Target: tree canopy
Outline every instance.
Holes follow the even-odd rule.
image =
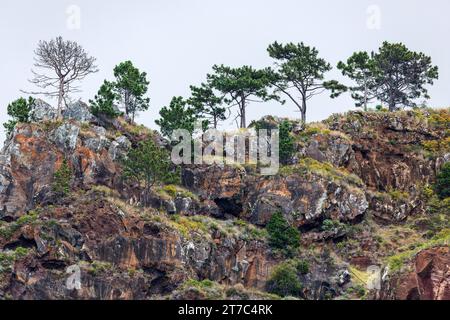
[[[183,97],[179,96],[180,97],[173,97],[169,105],[162,108],[159,113],[160,115],[160,119],[156,120],[155,123],[160,126],[161,133],[165,136],[169,138],[171,137],[173,131],[179,129],[185,129],[191,133],[194,131],[195,123],[197,119],[196,112],[188,103]]]
[[[384,42],[378,53],[373,53],[374,66],[374,86],[372,90],[379,100],[387,104],[391,112],[397,110],[399,105],[413,107],[417,105],[415,101],[420,97],[429,98],[427,90],[425,86],[428,84],[433,84],[434,80],[438,78],[438,67],[432,65],[431,57],[424,55],[426,54],[410,51],[403,43],[392,43]]]
[[[349,57],[345,63],[341,61],[338,63],[337,68],[342,71],[343,75],[348,77],[356,83],[356,85],[349,88],[350,89],[352,98],[356,101],[356,106],[363,107],[366,111],[368,108],[368,103],[375,98],[374,92],[370,92],[373,87],[373,78],[372,74],[374,69],[374,62],[367,52],[356,52],[350,57]]]
[[[213,89],[208,85],[203,83],[200,87],[192,86],[190,87],[191,91],[191,96],[188,100],[188,103],[195,109],[195,113],[200,117],[208,118],[206,119],[212,123],[213,128],[216,129],[219,122],[226,119],[226,109],[222,105],[223,99],[215,94]]]
[[[246,128],[246,108],[250,102],[257,102],[268,101],[272,99],[277,99],[277,96],[273,95],[268,92],[268,88],[270,85],[270,79],[266,70],[257,70],[250,66],[245,66],[237,68],[234,68],[222,65],[215,65],[213,68],[213,73],[207,75],[208,83],[211,87],[216,89],[224,95],[224,101],[229,107],[238,106],[238,114],[236,119],[240,117],[239,128]]]
[[[449,198],[450,196],[450,163],[445,163],[447,164],[444,164],[441,170],[437,176],[435,185],[435,189],[437,193],[441,199]]]
[[[275,42],[269,46],[267,50],[269,54],[275,61],[275,70],[270,70],[270,75],[271,83],[276,87],[276,91],[281,92],[287,96],[300,110],[302,123],[305,124],[306,120],[307,101],[327,89],[334,91],[337,90],[344,90],[344,86],[340,85],[337,81],[332,81],[324,82],[324,74],[332,69],[331,65],[322,58],[319,57],[319,53],[316,48],[307,46],[302,42],[298,44],[290,43],[284,45],[277,42]],[[296,94],[300,94],[300,100],[296,99]]]
[[[114,68],[114,75],[116,79],[114,83],[115,89],[119,95],[124,105],[126,115],[131,117],[131,121],[134,122],[135,116],[138,111],[143,111],[148,110],[150,99],[144,96],[148,92],[149,81],[147,81],[147,74],[135,67],[131,61],[126,61],[121,63]]]
[[[165,149],[158,146],[150,139],[139,143],[137,147],[131,149],[123,160],[123,174],[126,179],[145,184],[144,185],[144,192],[145,200],[146,202],[151,189],[157,182],[172,183],[177,179],[177,175],[172,168],[172,164],[170,160],[169,154]]]
[[[92,73],[99,72],[95,63],[96,59],[88,55],[87,53],[80,45],[73,41],[65,41],[62,37],[58,37],[50,41],[40,41],[35,52],[35,62],[34,66],[42,71],[40,73],[32,70],[34,77],[31,82],[46,91],[40,92],[34,92],[31,94],[41,94],[53,97],[57,97],[58,101],[57,110],[57,117],[61,119],[63,106],[67,105],[67,97],[69,93],[78,92],[79,88],[73,84],[83,79],[88,75]]]
[[[413,107],[417,106],[417,99],[422,98],[428,99],[429,97],[426,85],[432,85],[438,77],[438,67],[432,64],[431,57],[427,56],[423,53],[411,51],[403,43],[394,43],[384,42],[378,52],[374,52],[370,55],[366,52],[358,52],[353,54],[347,61],[347,63],[340,62],[337,67],[347,76],[356,82],[356,86],[350,88],[353,98],[357,101],[356,105],[359,106],[363,105],[367,107],[367,103],[372,99],[376,99],[388,105],[390,111],[398,110],[401,107]]]

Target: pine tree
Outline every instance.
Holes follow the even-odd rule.
[[[270,79],[266,71],[267,70],[257,70],[249,66],[245,66],[238,68],[233,68],[222,65],[215,65],[213,68],[213,73],[207,75],[208,81],[208,85],[222,93],[225,97],[224,102],[230,106],[238,106],[238,117],[240,118],[239,127],[242,128],[246,128],[246,109],[249,102],[257,102],[268,101],[272,99],[279,99],[276,95],[269,94],[268,89],[270,86]]]
[[[150,100],[151,99],[144,97],[148,90],[149,82],[146,78],[147,74],[145,72],[141,72],[135,67],[131,61],[126,61],[121,63],[114,68],[114,75],[116,79],[114,83],[116,89],[123,103],[125,110],[125,114],[130,117],[132,122],[134,122],[135,116],[138,111],[144,111],[148,109]]]
[[[7,114],[13,118],[4,124],[5,129],[6,129],[8,134],[10,134],[14,128],[17,123],[26,123],[30,121],[30,113],[35,100],[30,96],[27,101],[25,98],[20,98],[11,103],[7,107]]]
[[[433,84],[435,79],[438,79],[438,67],[432,65],[431,58],[425,54],[411,51],[402,43],[393,43],[384,42],[378,52],[373,54],[374,72],[373,71],[374,85],[372,91],[377,98],[388,105],[390,111],[395,111],[400,106],[414,107],[418,104],[414,101],[422,97],[429,99],[428,92],[425,86],[428,84]]]
[[[54,174],[54,180],[52,186],[53,191],[58,195],[63,196],[67,196],[70,192],[70,186],[73,175],[72,170],[69,165],[66,159],[64,159],[60,167]]]
[[[287,96],[298,108],[301,114],[301,121],[304,126],[306,122],[307,102],[312,98],[327,89],[331,90],[333,96],[339,92],[345,90],[345,86],[341,85],[336,81],[324,81],[324,74],[332,69],[331,65],[323,59],[319,57],[319,53],[317,49],[313,47],[306,46],[303,42],[298,44],[289,43],[285,45],[275,42],[267,48],[269,54],[276,62],[276,70],[269,69],[271,83],[276,87],[276,91],[281,92]],[[300,94],[300,101],[296,98],[296,94]]]
[[[120,115],[119,111],[115,109],[114,104],[117,99],[118,99],[118,95],[115,91],[115,87],[114,83],[105,80],[94,99],[89,101],[91,105],[91,113],[97,116],[101,115],[105,115],[109,117],[114,118]]]
[[[288,221],[284,217],[282,213],[278,211],[279,212],[274,213],[266,227],[269,235],[269,242],[270,246],[276,249],[284,250],[288,253],[299,247],[300,235],[299,231],[295,228],[289,225]]]
[[[148,140],[140,143],[137,147],[130,150],[127,155],[123,160],[123,175],[128,180],[132,180],[136,182],[144,184],[144,199],[146,203],[152,187],[158,182],[177,183],[177,172],[172,171],[172,164],[168,152],[164,149],[158,146],[151,140]]]
[[[155,123],[160,126],[160,130],[163,135],[169,138],[171,137],[173,131],[179,129],[184,129],[188,131],[192,134],[194,130],[195,123],[197,119],[196,112],[193,108],[189,106],[187,101],[181,97],[173,97],[169,105],[162,108],[159,113],[160,115],[160,119],[156,120]]]
[[[213,128],[216,129],[219,122],[227,119],[225,114],[226,110],[222,105],[223,99],[215,95],[214,91],[211,87],[206,84],[203,84],[199,87],[191,86],[191,96],[188,101],[189,104],[194,107],[196,114],[200,117],[205,117],[208,121],[212,123]]]

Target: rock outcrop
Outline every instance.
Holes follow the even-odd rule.
[[[417,254],[411,263],[410,267],[411,271],[390,278],[388,277],[386,282],[382,288],[381,297],[385,299],[408,300],[450,300],[450,247],[439,247],[423,250]]]
[[[121,159],[140,141],[152,138],[162,149],[170,146],[156,132],[128,123],[123,119],[95,118],[84,103],[76,102],[63,111],[64,120],[56,122],[54,108],[38,99],[32,110],[32,122],[17,124],[0,153],[0,299],[139,299],[274,298],[265,291],[274,268],[287,259],[302,263],[303,270],[297,275],[303,286],[299,296],[304,299],[377,298],[386,299],[450,299],[450,260],[448,242],[449,214],[448,199],[439,200],[431,187],[441,166],[450,160],[448,123],[450,118],[448,111],[380,112],[353,112],[302,128],[294,123],[295,153],[275,176],[259,176],[252,165],[186,165],[181,168],[181,186],[154,186],[146,201],[142,201],[142,186],[123,181]],[[277,211],[282,213],[289,225],[302,231],[299,251],[291,254],[273,248],[266,227],[272,216]],[[73,174],[70,181],[71,193],[65,197],[56,196],[54,189],[55,173],[67,161]],[[366,288],[366,269],[374,266],[384,271],[381,289]],[[389,267],[395,254],[402,254],[394,273]],[[415,248],[427,248],[415,254],[403,254]],[[274,125],[281,119],[270,118]]]

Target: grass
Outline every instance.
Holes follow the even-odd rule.
[[[388,191],[388,195],[392,198],[391,199],[398,201],[404,201],[408,200],[409,196],[410,195],[406,192],[394,189],[392,189]]]
[[[427,141],[422,142],[422,145],[425,150],[432,153],[444,153],[450,151],[450,137],[445,137],[445,138],[437,140],[433,140]]]
[[[278,300],[281,298],[279,296],[265,292],[245,288],[242,284],[238,284],[231,286],[223,285],[208,279],[202,280],[188,279],[180,286],[180,290],[184,291],[188,291],[192,290],[197,292],[201,295],[208,300],[223,300],[227,298],[233,298],[238,297],[247,300],[251,299],[266,300],[266,299],[273,300]]]
[[[192,279],[188,279],[182,286],[182,290],[194,290],[205,297],[206,299],[211,300],[220,300],[224,298],[224,293],[221,286],[209,280],[204,280],[200,281]]]
[[[87,271],[91,274],[95,276],[111,271],[113,269],[113,265],[111,263],[102,261],[93,261],[89,266],[88,270]]]
[[[401,271],[404,265],[413,258],[417,254],[421,251],[427,249],[434,247],[441,246],[446,246],[450,245],[450,229],[444,229],[430,240],[413,246],[409,246],[405,251],[399,253],[388,258],[387,263],[391,271],[395,273]]]
[[[63,121],[61,120],[55,120],[53,121],[43,121],[41,124],[42,129],[46,132],[48,133],[56,129],[62,125],[63,123]]]
[[[119,197],[119,193],[115,190],[103,185],[95,185],[90,189],[94,192],[97,192],[107,197]]]
[[[190,198],[194,200],[198,201],[198,197],[190,191],[180,186],[179,186],[171,184],[165,186],[156,188],[156,193],[161,197],[164,199],[169,200],[179,197],[186,198]]]
[[[8,239],[12,237],[15,232],[25,225],[31,225],[37,223],[39,214],[38,211],[31,210],[27,214],[20,217],[15,221],[10,223],[3,223],[0,227],[0,237],[6,239]]]
[[[8,272],[10,272],[15,261],[22,259],[28,255],[29,251],[29,249],[21,247],[18,247],[13,251],[0,252],[0,274]]]
[[[367,272],[359,270],[356,268],[352,266],[349,266],[349,271],[353,277],[351,277],[357,281],[354,281],[360,284],[365,286],[368,282],[369,278],[369,274]]]
[[[295,165],[287,166],[280,168],[280,174],[284,176],[295,174],[305,175],[309,173],[316,174],[322,177],[338,182],[343,181],[349,184],[360,186],[364,185],[362,179],[355,175],[349,172],[342,168],[336,168],[331,164],[327,162],[320,162],[314,159],[310,158],[304,158],[299,160],[299,163]]]
[[[125,131],[126,132],[134,136],[142,136],[153,137],[154,133],[153,130],[152,130],[148,128],[143,125],[132,124],[127,121],[125,121],[123,117],[119,117],[120,124],[121,124]]]
[[[209,225],[200,219],[193,217],[186,217],[178,215],[171,215],[170,218],[170,226],[174,228],[180,232],[184,237],[190,237],[191,232],[204,233],[209,233]]]
[[[189,217],[177,215],[171,215],[168,220],[163,216],[160,218],[167,224],[174,229],[180,232],[183,236],[188,238],[192,236],[193,233],[200,234],[204,237],[211,238],[213,232],[217,231],[224,237],[236,237],[247,241],[256,240],[265,241],[267,238],[267,231],[241,220],[232,220],[224,221],[205,216],[198,215]]]

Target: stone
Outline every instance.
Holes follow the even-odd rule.
[[[36,99],[32,106],[31,107],[30,115],[31,121],[38,122],[55,120],[57,114],[56,109],[51,106],[51,105],[40,99]]]
[[[68,104],[66,108],[63,110],[62,115],[64,119],[74,120],[82,122],[88,122],[92,120],[93,119],[93,115],[91,114],[89,106],[85,103],[79,100],[73,103]]]
[[[108,152],[113,161],[125,156],[130,148],[131,148],[131,143],[128,139],[128,138],[124,136],[120,136],[113,141],[110,146]]]
[[[54,131],[51,137],[52,141],[60,148],[68,151],[73,151],[77,145],[78,135],[80,131],[79,127],[73,124],[68,123],[64,123]]]
[[[109,148],[110,144],[111,144],[110,140],[106,137],[106,129],[102,127],[97,126],[93,126],[92,130],[96,135],[97,136],[91,138],[87,138],[84,142],[85,145],[91,150],[95,152],[99,152],[101,150],[105,148]]]

